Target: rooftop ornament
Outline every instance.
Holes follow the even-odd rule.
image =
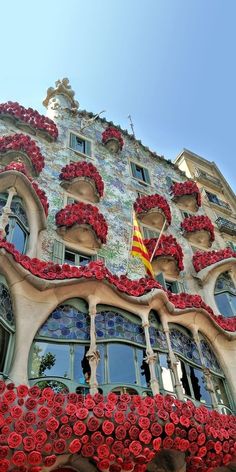
[[[122,150],[122,149],[124,145],[124,141],[123,139],[120,131],[113,127],[107,127],[105,131],[102,134],[102,143],[106,146],[109,151],[113,153],[117,153]]]
[[[181,224],[181,228],[185,236],[190,242],[202,245],[206,247],[210,247],[215,238],[214,231],[214,227],[209,217],[202,215],[198,216],[190,216],[184,219]]]
[[[95,202],[99,201],[100,197],[102,197],[104,192],[104,184],[102,178],[96,168],[92,163],[88,163],[84,161],[82,162],[72,162],[61,169],[61,172],[59,177],[62,182],[62,186],[66,188],[70,192],[81,196],[90,201]]]
[[[169,226],[171,222],[171,213],[169,205],[164,197],[155,193],[154,195],[145,195],[137,198],[134,204],[134,209],[137,215],[138,219],[144,223],[154,227],[158,229],[161,229],[163,225],[165,220]]]
[[[41,172],[45,165],[44,158],[40,151],[40,150],[35,141],[28,136],[23,134],[14,134],[12,135],[4,136],[0,137],[0,155],[5,164],[6,164],[17,159],[19,163],[22,159],[30,172],[37,175]]]
[[[187,209],[191,211],[197,211],[198,209],[201,205],[201,195],[199,189],[197,185],[194,181],[188,181],[184,182],[180,182],[182,183],[177,182],[172,185],[171,188],[171,192],[173,196],[173,201],[180,204],[182,207]]]
[[[25,131],[35,135],[37,134],[51,142],[56,140],[58,136],[58,130],[56,124],[52,120],[45,116],[38,113],[39,112],[30,108],[25,108],[18,103],[10,101],[6,103],[0,104],[0,119],[4,120],[9,121],[19,128]]]
[[[47,95],[43,102],[44,107],[48,107],[49,103],[49,101],[54,99],[57,95],[61,95],[64,96],[70,105],[70,108],[71,112],[75,113],[78,111],[79,105],[78,101],[74,100],[75,93],[72,89],[69,83],[69,79],[68,78],[64,78],[61,80],[57,80],[55,83],[55,87],[49,87],[47,91]]]
[[[145,244],[148,250],[150,257],[153,256],[152,264],[155,272],[163,272],[167,275],[176,276],[184,269],[183,260],[183,252],[181,247],[173,236],[162,235],[159,242],[154,254],[153,253],[156,245],[157,239],[153,238],[154,239],[144,240],[144,244]]]
[[[105,218],[103,216],[95,206],[80,202],[68,205],[56,214],[56,224],[60,233],[64,238],[80,243],[86,247],[91,248],[99,248],[101,244],[106,243],[108,228]]]

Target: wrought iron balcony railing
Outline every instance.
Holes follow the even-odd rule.
[[[209,192],[206,192],[208,199],[210,202],[223,208],[227,210],[231,211],[231,209],[230,205],[226,202],[218,198],[218,196]]]
[[[236,223],[233,223],[233,222],[226,219],[222,217],[218,217],[216,221],[217,227],[218,225],[219,230],[231,235],[236,235]]]

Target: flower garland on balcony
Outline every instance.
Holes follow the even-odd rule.
[[[198,187],[195,181],[186,181],[179,183],[177,182],[171,185],[171,191],[174,197],[177,197],[185,195],[195,195],[196,197],[197,206],[200,207],[201,205],[201,195]]]
[[[20,162],[12,162],[8,165],[4,167],[6,168],[0,170],[0,173],[3,173],[7,171],[15,171],[23,173],[28,179],[31,183],[42,204],[45,214],[46,218],[48,215],[49,204],[48,202],[46,194],[44,190],[40,189],[37,183],[33,181],[31,177],[30,177],[26,168],[24,164]]]
[[[9,151],[20,151],[25,152],[30,159],[32,163],[34,169],[37,174],[41,172],[45,164],[43,155],[41,154],[40,150],[35,141],[28,136],[23,134],[16,134],[0,137],[0,153],[5,153]]]
[[[230,248],[226,248],[224,249],[215,251],[205,252],[197,251],[193,256],[193,260],[192,258],[194,268],[196,272],[198,272],[208,266],[216,263],[222,260],[230,258],[236,258],[236,252],[235,252]]]
[[[161,196],[157,194],[153,194],[155,195],[147,195],[141,196],[137,198],[134,204],[134,209],[137,214],[146,213],[150,210],[155,208],[159,208],[163,213],[167,221],[168,225],[170,225],[171,221],[171,213],[169,205],[164,197]]]
[[[122,471],[145,472],[147,464],[154,458],[157,452],[163,449],[171,449],[185,453],[188,470],[202,472],[212,471],[216,467],[227,464],[235,458],[235,446],[236,424],[235,417],[208,410],[205,406],[196,407],[190,400],[183,402],[170,395],[157,395],[153,398],[134,395],[109,393],[106,397],[99,393],[92,395],[69,394],[55,393],[49,386],[42,390],[36,385],[29,387],[23,384],[15,387],[13,383],[6,384],[0,380],[1,413],[0,418],[0,472],[16,471],[27,472],[40,472],[45,467],[52,467],[56,462],[57,457],[63,454],[77,454],[82,457],[93,459],[100,471],[118,472]]]
[[[204,230],[209,232],[210,234],[210,241],[214,241],[215,237],[214,232],[214,226],[208,216],[200,215],[198,216],[190,216],[184,219],[181,224],[181,228],[184,232],[188,233],[189,232],[194,232]]]
[[[35,258],[31,258],[18,252],[13,245],[4,240],[0,237],[0,248],[4,248],[7,252],[11,254],[16,262],[20,264],[23,268],[31,272],[35,276],[47,280],[81,279],[82,278],[88,279],[105,280],[122,292],[135,297],[141,296],[156,288],[165,291],[161,284],[151,278],[142,278],[138,280],[132,280],[125,276],[117,276],[111,273],[104,265],[102,261],[91,262],[85,266],[78,267],[66,264],[61,265],[50,262],[46,262]],[[166,292],[170,301],[177,309],[198,308],[204,309],[215,321],[219,326],[228,331],[236,331],[236,317],[229,318],[225,318],[221,316],[216,316],[213,311],[202,299],[199,295],[193,295],[184,293],[174,294],[170,292]]]
[[[84,161],[82,162],[72,162],[61,169],[61,172],[58,179],[63,180],[70,181],[78,177],[88,177],[88,178],[93,180],[95,184],[98,193],[100,197],[102,197],[104,192],[104,184],[102,178],[96,168],[92,163],[88,163]]]
[[[97,237],[102,243],[106,243],[106,239],[108,230],[108,227],[105,219],[95,206],[80,202],[67,205],[67,206],[59,211],[56,215],[56,225],[59,227],[64,226],[68,228],[76,224],[80,225],[83,224],[87,224],[91,226],[95,233]]]
[[[102,140],[103,144],[106,144],[107,141],[111,139],[116,139],[119,143],[120,150],[122,150],[122,149],[124,145],[124,141],[123,139],[120,131],[113,127],[108,127],[102,134]]]
[[[56,124],[52,120],[47,117],[43,115],[39,114],[39,112],[30,108],[26,108],[22,106],[19,103],[10,101],[6,103],[0,104],[0,115],[8,115],[12,116],[18,120],[22,121],[26,123],[36,129],[45,131],[50,135],[53,140],[56,140],[58,136],[58,130]]]
[[[181,246],[178,244],[176,239],[171,235],[162,235],[157,248],[155,252],[154,257],[155,258],[162,256],[171,256],[175,258],[177,266],[179,271],[181,271],[184,269],[183,260],[183,252]],[[150,257],[153,253],[157,240],[156,238],[154,238],[150,239],[144,240],[144,243],[148,250]]]

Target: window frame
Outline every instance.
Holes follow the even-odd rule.
[[[82,158],[86,158],[93,159],[94,154],[93,145],[93,140],[85,136],[70,129],[68,131],[68,148],[74,152],[78,155],[84,157]],[[82,152],[72,147],[72,145],[71,141],[72,141],[71,137],[72,135],[84,142],[85,146],[85,152]],[[90,153],[87,153],[86,150],[86,143],[89,144],[90,148]]]
[[[132,178],[133,179],[146,187],[151,187],[152,185],[152,183],[149,171],[147,167],[143,166],[139,163],[136,161],[130,158],[129,163],[130,174]],[[144,171],[144,178],[146,173],[146,180],[139,179],[139,178],[134,175],[133,170],[133,166],[137,166],[138,167]]]

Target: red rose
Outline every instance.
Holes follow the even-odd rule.
[[[148,429],[150,425],[150,421],[148,417],[140,417],[138,421],[138,423],[140,427],[140,428],[144,429]]]
[[[55,453],[62,454],[65,452],[66,448],[66,443],[64,439],[60,438],[60,439],[54,441],[53,444],[53,448],[55,452]]]
[[[96,446],[100,445],[104,442],[104,438],[102,434],[100,434],[102,433],[97,431],[95,432],[91,435],[91,441],[94,446]]]
[[[73,429],[74,433],[78,436],[83,436],[81,435],[85,434],[86,430],[86,426],[83,422],[79,420],[80,421],[78,421],[73,425]]]
[[[81,443],[79,439],[75,439],[70,443],[69,448],[69,452],[73,454],[74,454],[80,451],[81,447]]]
[[[92,458],[94,454],[94,446],[93,448],[92,444],[84,444],[82,447],[82,448],[81,452],[82,456],[86,457],[90,457]],[[98,446],[101,447],[103,446]]]
[[[30,436],[27,436],[23,438],[23,444],[25,451],[30,452],[28,451],[33,451],[35,447],[35,441],[34,437]]]
[[[88,409],[86,408],[78,408],[76,412],[76,416],[80,419],[82,420],[83,419],[87,418],[88,414]]]
[[[15,451],[12,457],[12,463],[17,466],[25,465],[23,464],[26,463],[26,454],[22,451]]]
[[[47,435],[45,431],[43,430],[37,430],[35,433],[35,440],[36,444],[44,444],[47,440]]]
[[[49,431],[55,431],[59,426],[59,421],[54,417],[50,417],[46,422],[46,429]]]
[[[59,436],[64,439],[68,439],[69,438],[72,436],[72,428],[68,425],[64,425],[60,427],[59,432]]]
[[[166,423],[165,426],[165,432],[167,435],[168,436],[172,436],[174,434],[175,428],[174,424],[172,423]]]
[[[142,449],[142,444],[141,446],[140,442],[136,441],[132,441],[130,445],[129,444],[129,449],[131,453],[135,456],[137,456],[141,453]]]
[[[21,385],[17,386],[17,393],[18,397],[23,397],[27,396],[29,389],[26,385]]]
[[[102,425],[102,428],[103,432],[107,435],[111,435],[114,430],[114,424],[111,422],[107,420],[105,420]]]
[[[1,459],[0,462],[0,468],[1,472],[7,472],[9,470],[10,464],[9,460],[5,459]]]
[[[22,443],[22,436],[17,433],[13,432],[11,433],[10,433],[7,439],[8,444],[10,448],[15,449]]]
[[[161,438],[157,438],[153,440],[153,447],[155,451],[159,451],[162,443],[162,439]]]
[[[46,467],[50,467],[54,465],[56,461],[56,455],[51,455],[46,457],[45,456],[44,462],[44,466]]]
[[[151,434],[154,436],[160,436],[162,433],[163,429],[161,425],[159,423],[155,422],[151,425],[150,431],[151,429]]]
[[[90,417],[88,420],[87,425],[89,431],[95,431],[99,428],[99,424],[100,424],[98,419],[94,417]]]

